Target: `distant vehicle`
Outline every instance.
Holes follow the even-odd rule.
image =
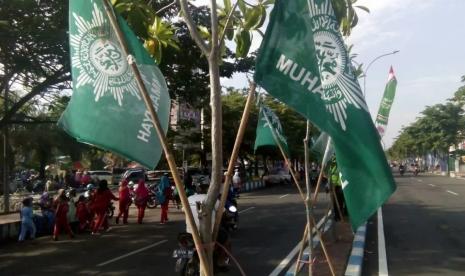
[[[131,181],[135,183],[136,185],[139,181],[140,180],[144,180],[144,181],[148,180],[147,176],[146,175],[146,170],[143,168],[133,168],[125,171],[121,178],[123,180],[125,180],[129,182]]]
[[[263,181],[266,185],[275,184],[287,184],[291,183],[291,176],[289,173],[282,169],[274,171],[273,171],[268,174],[263,176]]]
[[[124,168],[114,168],[112,169],[113,177],[113,184],[118,185],[121,180],[123,175],[126,171],[128,169]]]
[[[88,171],[89,175],[91,178],[92,179],[98,178],[98,180],[105,180],[109,183],[111,183],[112,179],[112,173],[109,171],[101,170],[98,170],[94,171]]]

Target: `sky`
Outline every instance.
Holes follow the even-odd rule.
[[[373,118],[375,117],[384,91],[390,66],[392,65],[398,82],[396,96],[391,111],[386,133],[383,139],[386,148],[390,147],[398,135],[403,126],[407,126],[415,121],[425,107],[446,102],[461,85],[461,76],[465,75],[465,23],[464,19],[465,5],[465,0],[360,0],[355,4],[365,6],[370,9],[370,13],[359,10],[359,22],[353,31],[347,42],[354,45],[352,52],[358,54],[356,61],[367,65],[378,56],[398,50],[397,54],[384,57],[374,62],[366,73],[366,100]],[[247,81],[244,75],[237,74],[231,79],[222,79],[222,85],[240,88],[247,87]],[[252,50],[258,49],[260,42],[257,34],[252,44]],[[363,88],[363,78],[360,83]]]

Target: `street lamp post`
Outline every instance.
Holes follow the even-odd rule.
[[[393,55],[399,52],[399,50],[395,50],[389,53],[383,54],[375,58],[369,63],[367,67],[364,71],[363,73],[364,75],[364,82],[363,91],[364,97],[366,94],[366,81],[367,73],[370,67],[373,63],[381,58],[386,56]]]

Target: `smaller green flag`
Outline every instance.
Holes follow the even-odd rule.
[[[312,153],[316,156],[317,160],[321,163],[323,160],[324,154],[328,143],[329,141],[330,143],[327,156],[328,156],[328,157],[325,163],[329,161],[330,157],[334,155],[334,149],[333,145],[330,141],[330,136],[325,132],[321,132],[321,133],[313,144],[311,148]]]
[[[268,107],[263,104],[260,104],[260,110],[258,123],[256,131],[256,138],[254,148],[255,152],[259,147],[268,146],[274,146],[279,147],[278,144],[279,143],[283,149],[286,155],[289,156],[289,150],[287,140],[285,136],[283,131],[282,126],[276,114]]]
[[[378,114],[376,118],[376,127],[381,137],[383,137],[388,123],[389,114],[394,100],[396,90],[397,82],[392,66],[391,66],[388,77],[388,81],[386,85],[384,93],[379,109]]]

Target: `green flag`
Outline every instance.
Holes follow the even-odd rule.
[[[378,114],[376,118],[376,127],[381,137],[383,137],[388,123],[389,114],[392,106],[395,95],[396,90],[397,82],[392,66],[391,66],[388,77],[388,81],[386,85],[384,93],[379,109]]]
[[[331,142],[329,138],[330,138],[328,134],[324,132],[322,132],[315,141],[311,147],[311,152],[315,155],[319,162],[323,161],[324,154],[326,150],[328,142],[330,143],[328,150],[328,157],[326,161],[325,159],[326,162],[330,160],[330,158],[334,153],[334,147]]]
[[[256,131],[256,138],[254,148],[255,152],[259,147],[268,146],[274,146],[279,147],[277,143],[279,143],[283,149],[286,155],[289,157],[289,150],[286,138],[283,132],[282,126],[276,114],[269,108],[263,104],[260,104],[260,110],[257,128]]]
[[[353,73],[349,58],[340,34],[339,29],[330,0],[296,0],[292,1],[277,0],[271,15],[268,27],[258,55],[254,80],[273,96],[292,107],[332,137],[341,174],[342,183],[352,226],[355,229],[369,218],[396,189],[391,172],[387,164],[379,139],[357,80]]]
[[[73,92],[71,100],[58,123],[66,132],[81,142],[91,144],[117,153],[127,158],[135,161],[149,168],[154,168],[159,161],[162,151],[159,140],[154,129],[148,112],[137,88],[135,77],[127,61],[135,62],[140,71],[149,94],[164,130],[167,131],[170,108],[170,100],[164,77],[152,59],[123,19],[117,15],[118,23],[123,33],[129,48],[131,55],[126,58],[112,28],[105,12],[102,0],[71,0],[69,14],[70,50],[72,65]]]

